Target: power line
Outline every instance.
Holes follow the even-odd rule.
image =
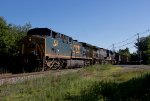
[[[137,36],[137,34],[134,34],[134,35],[122,41],[114,43],[114,45],[121,44]],[[142,35],[150,31],[150,29],[147,30],[141,33],[138,34],[141,35]]]
[[[141,35],[142,35],[150,31],[150,29],[149,29],[144,32],[138,34]]]
[[[120,48],[126,46],[135,42],[137,40],[133,40],[133,41],[127,43],[120,46],[114,48]]]
[[[114,44],[114,45],[123,43],[135,37],[136,36],[138,35],[136,34],[132,36],[123,41],[122,41],[115,43]]]
[[[139,46],[140,40],[139,33],[137,33],[138,37],[138,52],[137,50],[138,54],[138,59],[141,65],[141,52]]]
[[[135,37],[139,37],[137,36],[139,35],[135,34],[134,35],[122,41],[114,43],[113,46],[113,51],[114,49],[114,48],[118,48],[119,47],[120,48],[132,43],[133,42],[135,41],[133,41],[128,43],[125,43],[126,42],[129,40],[130,40]],[[142,35],[150,31],[150,29],[147,30],[139,34],[140,35]],[[121,45],[117,47],[114,46],[124,43],[126,44]],[[137,41],[137,38],[136,39]],[[112,48],[112,45],[111,46]]]
[[[130,46],[132,47],[128,47],[129,49],[136,48],[135,46]]]

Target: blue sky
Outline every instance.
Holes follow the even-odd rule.
[[[2,16],[6,19],[8,23],[12,23],[18,25],[23,25],[26,23],[31,23],[32,27],[47,27],[59,32],[70,36],[77,40],[89,43],[100,47],[112,49],[112,44],[115,43],[119,42],[131,37],[135,34],[137,33],[141,33],[150,28],[150,0],[1,0],[0,7],[0,16]],[[119,44],[115,44],[115,47],[121,46],[136,39],[136,36],[123,43]],[[133,47],[133,44],[132,44],[125,46],[128,47]],[[136,50],[132,48],[131,51],[132,51]],[[145,35],[147,34],[148,35],[150,33],[146,33]],[[120,47],[123,48],[125,47]]]

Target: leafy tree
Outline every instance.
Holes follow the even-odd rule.
[[[121,49],[119,50],[119,54],[121,58],[121,62],[124,63],[125,63],[129,62],[130,56],[129,48],[125,48],[127,49]]]
[[[139,61],[138,60],[138,54],[135,52],[131,54],[131,56],[130,61],[135,62]]]
[[[10,24],[9,25],[3,17],[0,17],[0,54],[15,55],[17,53],[17,49],[18,45],[17,45],[20,40],[24,37],[31,26],[30,24],[26,24],[23,26],[19,26]]]
[[[0,73],[5,71],[9,71],[13,69],[14,69],[13,66],[16,67],[14,62],[16,55],[17,57],[18,45],[19,43],[22,38],[24,37],[31,26],[30,24],[26,24],[22,26],[19,25],[19,26],[12,24],[8,24],[4,18],[2,17],[0,17]]]
[[[141,58],[144,64],[150,64],[150,36],[146,36],[148,37],[141,37],[140,39],[138,44],[138,42],[136,43],[135,43],[137,50],[138,48],[141,54]],[[138,51],[137,52],[138,54]]]
[[[0,18],[0,52],[4,51],[4,47],[7,47],[5,45],[5,41],[6,33],[8,33],[8,29],[6,21],[1,17]]]

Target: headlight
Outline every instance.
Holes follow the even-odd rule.
[[[30,36],[29,39],[30,42],[32,40]]]

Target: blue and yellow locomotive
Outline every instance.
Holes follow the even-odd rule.
[[[114,61],[113,55],[105,49],[94,46],[91,45],[83,42],[78,42],[77,40],[73,40],[72,37],[70,37],[66,35],[60,33],[47,28],[33,28],[28,31],[27,35],[22,41],[20,52],[23,57],[22,63],[23,63],[25,69],[33,69],[42,71],[52,69],[59,69],[73,67],[81,67],[86,66],[97,63],[103,63],[107,61],[107,60],[112,61]]]

